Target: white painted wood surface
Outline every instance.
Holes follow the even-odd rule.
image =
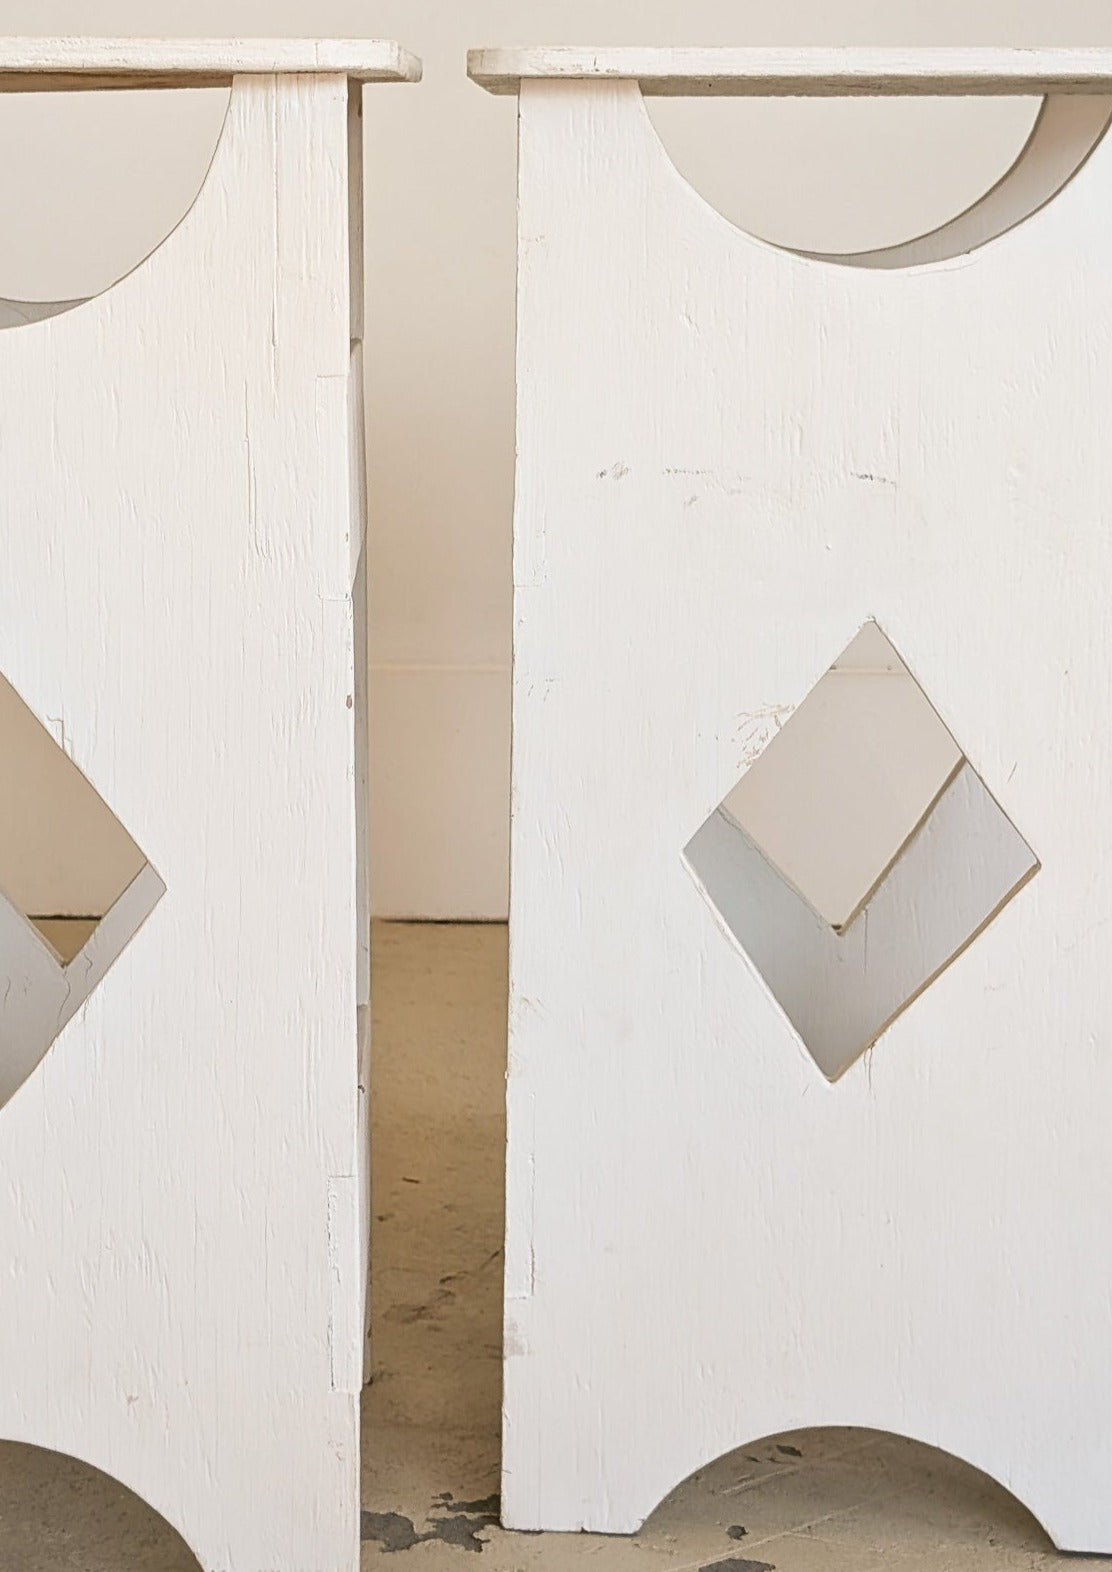
[[[1112,899],[1109,585],[1112,397],[1112,146],[1105,137],[1052,199],[1005,234],[961,255],[904,267],[851,266],[777,250],[730,225],[682,180],[660,147],[634,80],[525,81],[521,83],[518,474],[504,1476],[503,1513],[513,1527],[631,1531],[677,1482],[713,1457],[782,1428],[851,1423],[919,1437],[983,1468],[1024,1501],[1063,1549],[1112,1552],[1112,1296],[1109,1292],[1107,1111],[1112,1095],[1108,984]],[[836,1084],[827,1084],[760,975],[729,937],[682,856],[691,838],[867,619],[877,619],[1041,869]],[[904,55],[891,89],[1014,91],[1106,81],[1103,55]],[[791,53],[773,80],[814,83],[813,56]],[[940,879],[952,910],[962,887],[942,863]]]
[[[539,46],[519,48],[484,48],[468,51],[468,75],[492,93],[512,94],[527,80],[628,80],[637,82],[644,94],[667,96],[754,96],[999,95],[1103,92],[1112,84],[1112,48],[859,48],[680,47],[594,48],[571,46]]]
[[[0,91],[53,91],[75,87],[85,90],[100,88],[211,86],[229,82],[237,75],[338,74],[360,82],[413,82],[420,79],[420,61],[391,40],[121,38],[91,37],[0,37]]]
[[[0,334],[0,495],[0,671],[55,735],[148,857],[166,891],[121,955],[112,912],[65,974],[90,994],[34,1071],[0,1110],[0,1252],[5,1262],[0,1434],[86,1458],[136,1491],[180,1530],[208,1572],[353,1572],[358,1563],[359,1416],[366,1274],[366,915],[356,747],[363,737],[364,663],[357,666],[352,594],[363,546],[358,354],[360,225],[352,201],[359,97],[342,51],[326,74],[236,75],[225,132],[198,202],[165,244],[115,288],[61,315]],[[10,908],[0,905],[0,959],[12,983],[33,964],[57,1019],[58,961]],[[0,1015],[0,1061],[19,1057]]]

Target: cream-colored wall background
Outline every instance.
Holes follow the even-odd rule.
[[[376,910],[393,916],[504,916],[508,798],[511,520],[513,473],[514,103],[485,96],[464,77],[465,47],[485,43],[1112,43],[1112,7],[1096,0],[822,0],[772,5],[765,0],[517,0],[386,0],[373,5],[346,0],[164,0],[0,0],[0,30],[9,33],[395,35],[426,59],[424,85],[368,92],[368,414],[371,461],[373,882]],[[1028,101],[701,102],[656,103],[652,114],[679,167],[729,216],[772,239],[818,248],[849,249],[897,240],[948,217],[990,184],[1018,152],[1037,107]],[[220,128],[222,94],[180,93],[0,97],[0,296],[67,297],[104,288],[176,223],[197,187]],[[44,793],[33,780],[17,709],[0,697],[0,880],[28,910],[96,912],[106,876],[86,821],[63,787]]]

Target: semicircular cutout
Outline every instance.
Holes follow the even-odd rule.
[[[100,1470],[67,1455],[23,1443],[0,1441],[0,1566],[22,1572],[56,1572],[63,1568],[80,1568],[82,1572],[201,1572],[201,1565],[178,1532],[136,1494]]]
[[[179,88],[162,90],[0,94],[0,143],[10,154],[0,165],[0,208],[7,218],[0,236],[0,328],[16,327],[56,314],[105,292],[156,250],[192,207],[211,165],[227,113],[230,90]]]
[[[1032,1564],[1054,1549],[1044,1529],[1024,1504],[987,1474],[948,1453],[903,1437],[875,1430],[830,1427],[782,1434],[743,1446],[701,1467],[665,1497],[639,1530],[638,1542],[674,1545],[699,1572],[765,1572],[813,1563],[802,1559],[813,1527],[812,1548],[826,1551],[813,1565],[879,1565],[924,1553],[931,1562],[943,1542],[951,1548],[955,1566],[990,1542],[1000,1565]]]
[[[644,104],[657,138],[677,171],[711,206],[738,229],[779,248],[826,262],[875,268],[909,267],[962,255],[1015,227],[1053,198],[1081,167],[1108,129],[1112,102],[1107,96],[1073,95],[1045,99],[929,99],[653,100]],[[738,156],[746,149],[757,149],[758,157]]]

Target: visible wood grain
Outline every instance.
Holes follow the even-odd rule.
[[[145,39],[8,37],[0,39],[0,91],[58,91],[130,88],[208,87],[226,84],[236,75],[339,74],[363,82],[416,82],[421,76],[421,62],[393,41],[317,39]]]
[[[678,174],[650,124],[635,78],[522,82],[520,118],[512,924],[502,1512],[512,1527],[629,1532],[682,1480],[713,1458],[782,1429],[851,1423],[926,1440],[990,1473],[1028,1506],[1063,1550],[1112,1552],[1112,1298],[1108,1291],[1112,1037],[1108,1006],[1112,772],[1109,713],[1112,451],[1112,138],[1098,136],[1078,168],[1051,160],[1055,193],[1002,237],[908,267],[848,266],[792,253],[745,235]],[[701,890],[682,851],[870,617],[883,629],[983,784],[1040,863],[1038,872],[833,1086],[825,1081],[752,961],[788,968],[800,924],[770,957],[778,917],[770,898],[750,909],[746,959]],[[894,962],[928,974],[940,923],[978,919],[969,878],[990,845],[982,833],[960,858],[935,845],[949,795],[905,853],[927,859],[899,924],[868,929],[869,905],[823,958],[849,973],[841,1002],[878,1022]],[[1049,57],[993,55],[976,82],[1044,89]],[[912,56],[897,83],[965,84]],[[1092,53],[1057,72],[1094,92]],[[822,1015],[793,970],[794,1011]],[[871,900],[899,895],[903,858]]]
[[[198,201],[160,248],[116,286],[70,311],[0,335],[0,670],[141,846],[166,893],[108,970],[114,926],[153,893],[142,874],[67,970],[24,922],[0,903],[0,953],[43,973],[42,1018],[51,1031],[69,1010],[68,981],[95,987],[0,1114],[0,1256],[10,1265],[3,1296],[0,1434],[86,1458],[132,1488],[182,1532],[205,1569],[355,1572],[359,1557],[359,1416],[366,1279],[366,1121],[360,1084],[366,981],[356,750],[364,738],[352,592],[362,533],[361,428],[353,351],[352,135],[350,57],[315,56],[318,75],[270,70],[306,64],[295,49],[274,59],[239,54],[224,132]]]
[[[494,94],[513,94],[524,79],[635,80],[644,94],[662,96],[1032,95],[1112,91],[1112,48],[760,48],[597,48],[553,46],[524,48],[482,48],[469,51],[468,72],[472,79]]]

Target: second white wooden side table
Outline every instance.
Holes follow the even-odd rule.
[[[515,528],[514,799],[503,1506],[512,1527],[630,1531],[688,1473],[743,1443],[793,1427],[851,1424],[898,1432],[942,1447],[997,1477],[1067,1550],[1112,1552],[1112,1172],[1107,1131],[1112,1095],[1112,724],[1111,720],[1112,428],[1112,52],[1102,51],[555,50],[476,52],[472,76],[520,99],[518,488]],[[1016,168],[971,212],[920,241],[868,257],[823,259],[788,253],[740,231],[705,203],[669,162],[641,102],[647,93],[1017,93],[1049,96]],[[791,734],[794,712],[858,636],[880,644],[946,723],[954,763],[856,910],[828,922],[746,829],[743,782]]]

